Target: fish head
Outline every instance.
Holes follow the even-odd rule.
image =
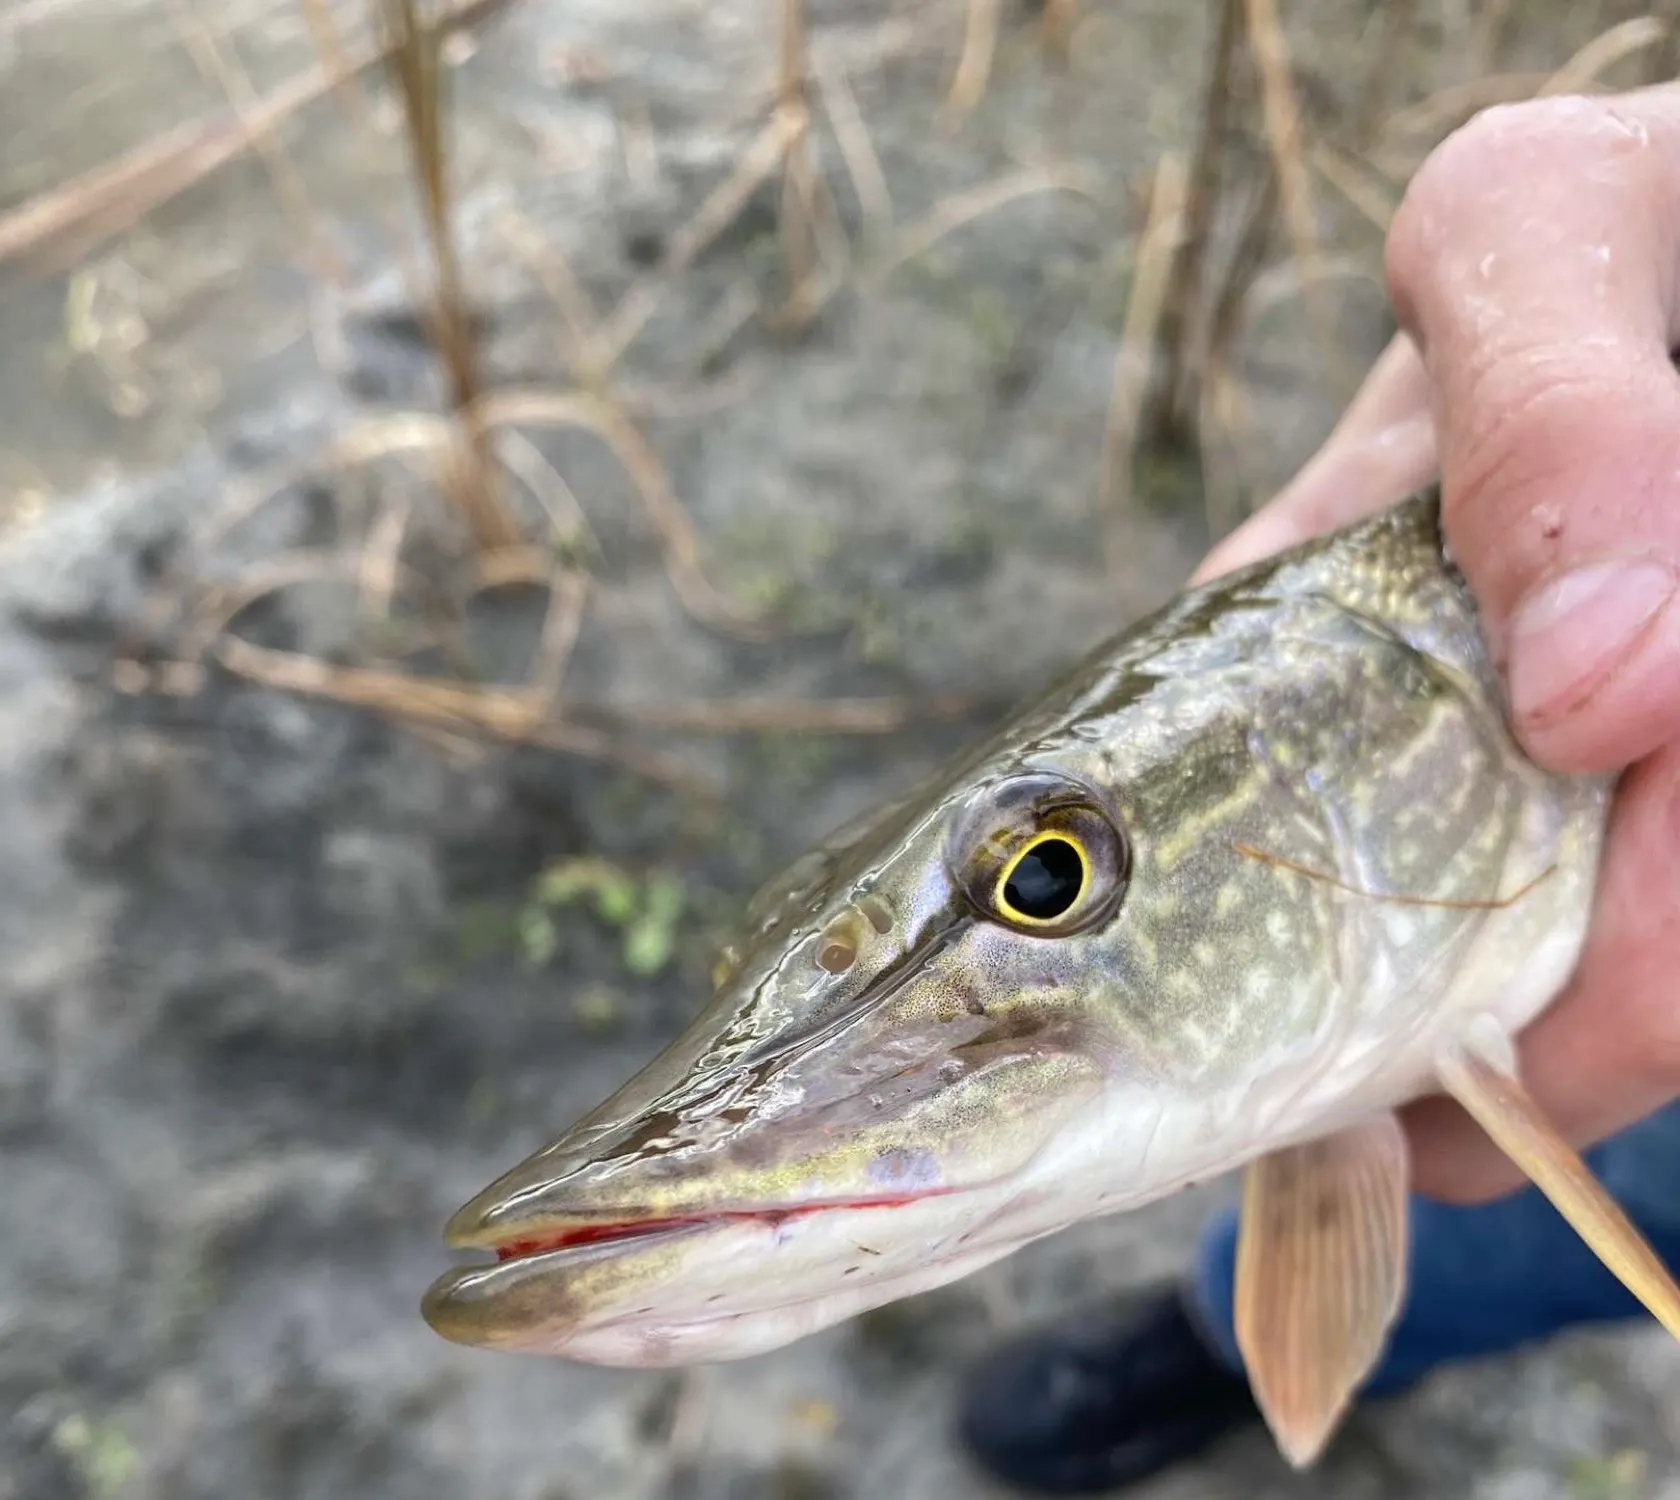
[[[1415,507],[1297,557],[1202,586],[1102,647],[925,790],[803,859],[751,902],[708,1004],[667,1050],[590,1115],[475,1197],[448,1224],[448,1243],[496,1258],[448,1272],[425,1296],[424,1315],[446,1338],[615,1365],[672,1365],[752,1354],[962,1275],[1082,1218],[1129,1208],[1423,1091],[1439,1029],[1460,1005],[1488,1006],[1518,969],[1527,977],[1500,1004],[1518,1026],[1561,984],[1583,932],[1604,797],[1540,777],[1500,727],[1467,596],[1442,568],[1432,509]],[[1550,868],[1558,873],[1507,911],[1495,894]]]
[[[658,1059],[564,1135],[492,1184],[455,1215],[445,1234],[452,1246],[495,1252],[498,1262],[458,1268],[432,1287],[424,1312],[437,1331],[460,1342],[552,1352],[604,1363],[657,1364],[751,1353],[992,1260],[1075,1215],[1060,1198],[1111,1180],[1154,1131],[1162,1095],[1138,1055],[1127,1006],[1105,978],[1127,940],[1120,914],[1149,897],[1135,888],[1133,842],[1141,809],[1123,807],[1076,756],[984,758],[927,795],[806,857],[756,897],[719,968],[712,1002]]]

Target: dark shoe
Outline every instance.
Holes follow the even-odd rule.
[[[1236,1428],[1260,1419],[1245,1378],[1225,1367],[1196,1332],[1176,1292],[1162,1290],[1126,1313],[1084,1317],[1030,1336],[989,1356],[971,1376],[963,1396],[959,1422],[962,1441],[985,1468],[1013,1485],[1049,1494],[1089,1494],[1131,1484],[1199,1453]]]

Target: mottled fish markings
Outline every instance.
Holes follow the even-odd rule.
[[[1499,1047],[1551,1002],[1574,965],[1592,904],[1608,785],[1542,773],[1512,741],[1468,589],[1442,550],[1437,499],[1428,493],[1362,524],[1187,593],[1097,650],[920,793],[837,836],[759,893],[718,965],[716,994],[682,1037],[587,1118],[481,1193],[450,1221],[449,1242],[498,1257],[445,1275],[427,1296],[426,1317],[450,1339],[618,1364],[665,1364],[747,1355],[963,1274],[1082,1217],[1131,1207],[1244,1163],[1249,1166],[1238,1324],[1258,1395],[1284,1450],[1300,1462],[1317,1452],[1397,1305],[1403,1266],[1405,1156],[1391,1108],[1443,1082],[1468,1103],[1600,1249],[1628,1242],[1521,1104]],[[1622,1274],[1680,1326],[1649,1266]]]

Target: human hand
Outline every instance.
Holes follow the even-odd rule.
[[[1445,535],[1479,602],[1517,736],[1536,761],[1563,772],[1624,772],[1615,796],[1593,925],[1571,986],[1519,1041],[1524,1079],[1560,1129],[1579,1145],[1600,1139],[1680,1095],[1680,601],[1680,381],[1669,353],[1680,336],[1680,87],[1665,86],[1602,99],[1554,98],[1487,111],[1441,145],[1415,176],[1389,234],[1386,274],[1402,329],[1326,444],[1279,496],[1210,554],[1196,576],[1204,579],[1387,506],[1441,474]],[[1419,1191],[1458,1201],[1484,1200],[1519,1184],[1516,1171],[1455,1103],[1431,1097],[1406,1111]]]

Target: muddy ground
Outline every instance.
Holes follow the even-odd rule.
[[[986,1496],[948,1439],[955,1379],[999,1332],[1173,1272],[1221,1188],[1057,1237],[978,1277],[756,1360],[679,1375],[610,1372],[450,1348],[417,1318],[448,1211],[645,1061],[704,993],[710,938],[744,894],[826,828],[910,783],[1092,641],[1165,597],[1214,533],[1311,451],[1348,391],[1327,373],[1279,243],[1235,355],[1247,405],[1216,505],[1183,453],[1151,453],[1105,560],[1093,497],[1116,356],[1155,162],[1195,144],[1209,16],[1184,0],[1084,6],[1066,69],[1047,59],[1029,7],[1008,5],[991,90],[960,131],[935,118],[962,36],[962,7],[813,0],[816,57],[849,80],[892,206],[855,187],[825,111],[818,138],[856,264],[803,331],[765,324],[786,291],[772,181],[677,275],[658,266],[764,124],[775,64],[773,7],[761,0],[523,0],[483,27],[455,59],[461,237],[493,384],[567,385],[551,246],[599,309],[653,279],[663,295],[616,373],[617,389],[693,518],[715,587],[776,627],[757,642],[699,623],[673,590],[665,550],[624,470],[589,432],[523,428],[583,509],[550,484],[554,551],[597,579],[565,691],[582,702],[963,695],[967,707],[870,734],[617,732],[607,757],[418,737],[384,717],[255,685],[212,663],[199,675],[151,670],[183,644],[164,612],[288,557],[348,558],[407,506],[403,561],[447,596],[461,556],[428,467],[334,465],[322,456],[393,413],[434,409],[439,384],[392,250],[413,232],[401,140],[351,97],[321,101],[286,124],[275,156],[249,155],[68,264],[0,267],[0,830],[0,1500],[357,1496],[372,1500]],[[1680,1350],[1641,1332],[1594,1336],[1442,1377],[1407,1402],[1357,1417],[1318,1472],[1294,1477],[1256,1434],[1150,1491],[1169,1496],[1616,1497],[1680,1494]],[[0,211],[223,102],[201,65],[211,39],[266,93],[312,58],[301,10],[261,0],[212,7],[144,0],[14,0],[0,18]],[[1418,7],[1415,28],[1376,73],[1382,26],[1361,8],[1284,1],[1308,109],[1333,132],[1484,73],[1543,74],[1628,10],[1604,7]],[[332,663],[366,663],[424,611],[369,625],[365,594],[317,572],[239,614],[244,638]],[[1321,182],[1337,342],[1357,370],[1386,337],[1375,227]],[[515,678],[533,651],[534,592],[475,599],[451,640],[408,664]],[[542,907],[539,877],[580,857],[606,861],[649,916],[634,933],[584,906]],[[955,196],[1007,177],[1023,189],[938,238],[916,235]],[[209,519],[258,493],[274,497],[217,539]],[[631,749],[668,758],[654,778],[624,768]]]

